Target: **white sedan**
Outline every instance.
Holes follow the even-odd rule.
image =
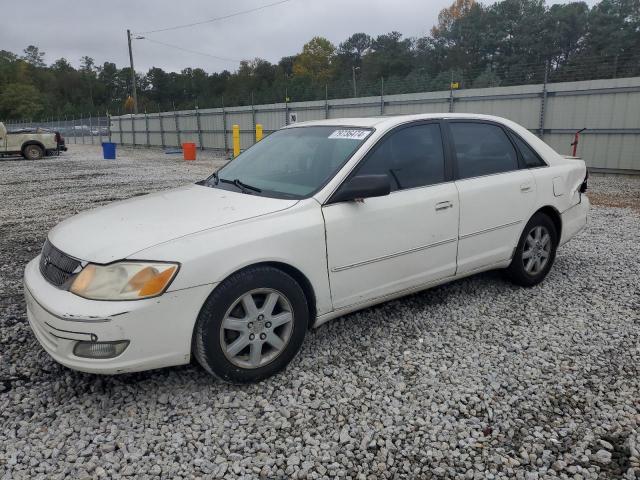
[[[300,349],[307,330],[337,317],[368,306],[486,270],[502,268],[515,283],[529,288],[543,280],[552,266],[558,248],[585,227],[589,203],[585,195],[587,174],[583,160],[563,157],[523,127],[505,119],[474,114],[441,114],[324,120],[291,125],[270,135],[208,178],[195,184],[115,203],[71,217],[50,230],[41,254],[26,266],[24,282],[29,322],[39,342],[56,361],[80,371],[111,374],[187,364],[193,355],[207,371],[229,382],[249,382],[261,380],[284,368]]]

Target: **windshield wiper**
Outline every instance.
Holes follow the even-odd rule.
[[[253,192],[260,193],[263,191],[257,187],[252,186],[245,183],[236,178],[237,179],[230,180],[218,177],[215,173],[215,177],[218,182],[226,183],[235,185],[239,189],[244,193],[251,193]]]
[[[206,178],[199,181],[195,182],[196,185],[201,185],[210,187],[213,185],[214,186],[218,183],[218,179],[217,174],[215,171],[213,174]],[[211,179],[214,179],[215,181],[212,185]]]
[[[238,179],[234,179],[233,182],[238,187],[254,191],[254,192],[261,193],[262,191],[260,188],[253,186],[247,184],[242,182]]]

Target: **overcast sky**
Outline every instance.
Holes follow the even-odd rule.
[[[209,72],[236,69],[239,60],[260,57],[276,63],[281,57],[298,53],[305,42],[317,35],[326,37],[336,45],[355,32],[365,32],[373,36],[396,30],[408,37],[424,36],[435,23],[440,10],[451,4],[453,0],[289,0],[285,3],[256,12],[216,22],[184,29],[149,34],[147,38],[228,59],[220,60],[171,48],[144,40],[134,40],[135,70],[145,72],[154,65],[169,71],[179,71],[187,67],[200,67]],[[46,53],[45,61],[49,64],[64,56],[76,67],[83,54],[94,58],[98,65],[110,60],[120,67],[128,65],[126,29],[141,32],[214,18],[272,3],[278,0],[111,0],[107,1],[24,0],[2,2],[2,17],[7,19],[0,29],[0,48],[21,54],[26,45],[34,44]],[[597,0],[587,0],[592,6]]]

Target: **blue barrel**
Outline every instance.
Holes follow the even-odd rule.
[[[102,143],[103,153],[103,158],[106,160],[115,160],[116,158],[116,144],[114,143],[108,142],[104,142]]]

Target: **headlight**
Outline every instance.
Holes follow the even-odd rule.
[[[104,266],[89,264],[77,275],[70,288],[71,292],[84,298],[99,300],[134,300],[153,297],[162,294],[175,276],[178,270],[178,265],[171,263],[141,262],[132,262],[124,261]]]

